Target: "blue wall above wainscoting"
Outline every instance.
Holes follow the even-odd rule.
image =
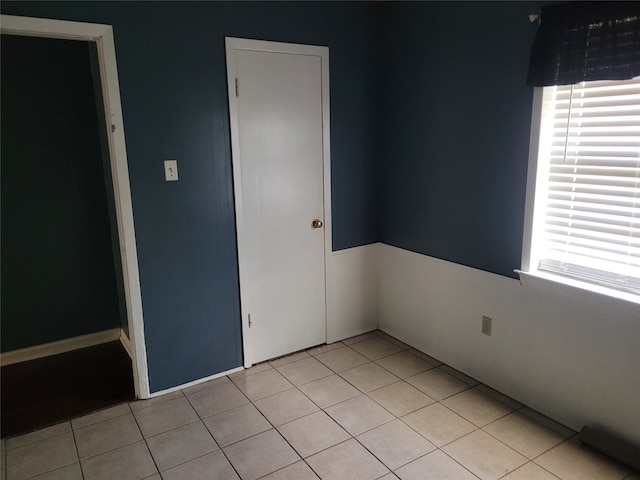
[[[330,52],[333,250],[377,242],[377,120],[376,4],[361,2],[28,2],[1,2],[1,13],[106,24],[113,25],[123,111],[138,253],[151,392],[162,390],[239,366],[242,362],[238,280],[228,112],[224,36],[231,36],[329,46]],[[163,159],[177,159],[180,176],[179,182],[164,182]]]
[[[515,276],[513,269],[520,267],[531,110],[533,89],[526,84],[529,54],[538,25],[529,21],[528,15],[538,12],[541,4],[530,2],[396,2],[387,9],[385,29],[380,43],[383,47],[384,97],[383,115],[384,147],[381,158],[380,227],[382,242],[420,253],[506,276]]]

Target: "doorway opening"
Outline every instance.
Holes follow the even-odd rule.
[[[149,397],[136,250],[112,31],[110,26],[6,16],[2,16],[3,56],[3,259],[12,258],[9,278],[3,264],[3,411],[5,403],[5,370],[26,372],[29,365],[52,363],[86,370],[84,358],[95,358],[96,352],[114,352],[110,360],[99,361],[115,368],[103,372],[105,386],[119,370],[130,390],[116,394],[122,387],[112,387],[113,398]],[[60,376],[50,376],[44,383],[64,383]],[[35,387],[37,375],[30,377],[28,388]],[[29,326],[29,318],[40,318],[40,324]],[[76,361],[65,365],[62,358],[74,357]],[[78,76],[85,79],[84,84],[77,84]],[[82,397],[82,387],[73,400]]]

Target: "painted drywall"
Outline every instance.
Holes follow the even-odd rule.
[[[398,2],[388,6],[383,34],[383,84],[385,92],[382,118],[384,135],[381,163],[380,190],[380,240],[384,243],[506,276],[514,277],[513,269],[520,266],[524,204],[530,128],[532,88],[525,85],[530,50],[537,26],[529,21],[528,14],[538,12],[540,4],[525,2]]]
[[[632,443],[640,445],[640,325],[640,305],[545,282],[523,282],[416,253],[383,244],[378,249],[380,276],[379,312],[381,329],[492,387],[576,430],[585,425],[599,428]],[[492,318],[492,336],[481,335],[481,319],[484,314]]]
[[[2,43],[2,298],[2,353],[119,327],[121,323],[117,293],[108,209],[89,48],[88,43],[2,35]]]
[[[151,392],[163,390],[242,365],[238,280],[224,48],[224,36],[231,36],[329,46],[330,54],[333,250],[376,242],[378,233],[377,200],[377,54],[375,46],[378,23],[376,4],[357,2],[1,2],[1,13],[108,24],[113,25],[123,110],[139,264]],[[176,158],[180,181],[164,182],[162,161]]]

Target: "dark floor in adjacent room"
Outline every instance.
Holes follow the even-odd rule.
[[[119,341],[107,343],[66,353],[2,367],[0,372],[1,390],[1,434],[2,438],[24,433],[71,418],[134,399],[134,392],[131,359]]]

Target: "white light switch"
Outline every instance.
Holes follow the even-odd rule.
[[[165,177],[166,181],[178,181],[177,160],[165,160],[164,163],[165,173]]]

